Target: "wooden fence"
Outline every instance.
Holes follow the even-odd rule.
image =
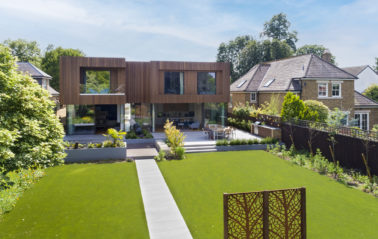
[[[351,135],[351,131],[338,131],[334,136],[336,142],[334,150],[335,159],[340,162],[341,167],[353,169],[357,169],[366,174],[366,169],[362,158],[362,154],[368,155],[368,164],[372,174],[378,175],[378,143],[374,137],[359,137],[355,135]],[[332,156],[330,148],[331,143],[329,139],[332,133],[332,131],[320,128],[318,129],[310,127],[306,125],[295,123],[286,123],[281,124],[282,134],[282,141],[287,145],[285,146],[290,147],[293,139],[296,149],[304,149],[310,152],[310,141],[313,152],[318,148],[319,148],[323,155],[330,161],[332,161]]]
[[[223,198],[224,206],[224,239],[267,239],[271,238],[294,239],[296,238],[301,239],[306,239],[306,203],[305,188],[298,188],[294,189],[290,189],[230,194],[224,194]]]

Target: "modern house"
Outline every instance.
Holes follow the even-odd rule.
[[[230,97],[229,89],[230,69],[229,63],[191,62],[171,62],[163,61],[137,62],[127,61],[123,58],[65,57],[60,57],[60,103],[67,105],[67,113],[66,126],[68,134],[85,134],[100,133],[110,127],[128,131],[136,124],[152,131],[163,129],[164,124],[167,119],[174,121],[178,128],[199,128],[208,123],[225,124],[226,111],[225,107]]]
[[[355,110],[361,110],[361,97],[355,93],[354,88],[356,76],[343,70],[332,64],[328,61],[312,54],[296,56],[274,61],[258,64],[253,67],[244,75],[230,85],[231,101],[231,107],[237,104],[252,104],[258,106],[270,101],[271,97],[276,97],[281,104],[287,92],[292,92],[298,94],[302,100],[316,100],[322,102],[331,109],[338,108],[348,114],[347,121],[359,116],[360,111],[355,116]],[[377,119],[374,102],[367,104],[363,103],[364,113],[372,115],[362,116],[365,120],[367,116],[370,123],[366,124],[361,122],[359,125],[362,129],[371,129],[373,125],[378,123],[375,119]]]
[[[36,66],[29,62],[17,62],[17,66],[18,66],[17,70],[25,74],[29,75],[34,79],[45,89],[50,93],[52,99],[57,103],[59,102],[59,92],[58,92],[50,86],[50,81],[52,77],[38,68]]]
[[[364,65],[360,66],[348,67],[343,68],[341,68],[351,74],[355,75],[358,79],[356,84],[355,85],[355,90],[361,93],[363,93],[370,85],[374,84],[378,84],[378,73],[373,70],[369,65]]]

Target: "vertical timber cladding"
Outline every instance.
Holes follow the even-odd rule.
[[[224,209],[224,239],[236,238],[251,239],[264,239],[273,238],[292,239],[296,238],[301,239],[306,239],[306,201],[305,188],[298,188],[294,189],[290,189],[242,193],[228,194],[223,194]]]
[[[80,95],[80,72],[82,68],[90,69],[109,70],[111,73],[112,88],[117,88],[116,87],[126,83],[126,63],[124,58],[110,58],[88,57],[78,57],[62,56],[60,59],[60,99],[62,104],[124,104],[126,101],[126,95],[118,95],[106,94],[102,95],[98,94],[90,95]],[[127,88],[126,84],[125,88]]]
[[[150,64],[150,89],[151,103],[203,103],[210,102],[217,103],[228,102],[230,96],[229,92],[230,76],[230,63],[216,62],[212,63],[208,62],[174,62],[152,61]],[[180,71],[184,72],[184,95],[170,95],[164,94],[164,72],[168,71]],[[201,95],[197,94],[197,72],[216,72],[216,95]]]

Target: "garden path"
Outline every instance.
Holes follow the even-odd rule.
[[[136,165],[144,206],[147,222],[149,233],[151,239],[192,239],[191,234],[183,218],[171,193],[154,159],[147,159],[143,160],[136,160]]]

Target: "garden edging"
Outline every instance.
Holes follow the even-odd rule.
[[[104,160],[121,160],[126,159],[127,154],[126,151],[127,147],[110,147],[108,148],[96,148],[74,149],[66,149],[65,151],[67,154],[66,158],[64,159],[66,163],[82,162],[86,162]]]

